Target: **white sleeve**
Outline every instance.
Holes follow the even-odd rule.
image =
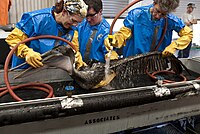
[[[195,15],[193,15],[193,19],[196,19]]]
[[[187,14],[183,14],[182,19],[184,22],[188,22],[188,15]]]

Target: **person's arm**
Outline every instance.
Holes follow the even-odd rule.
[[[111,45],[118,48],[122,48],[121,47],[126,45],[126,40],[131,37],[131,29],[128,28],[124,26],[125,27],[123,27],[117,32],[112,35],[108,35],[111,36],[112,40]],[[110,46],[109,38],[111,37],[107,37],[104,42],[105,46],[109,49],[111,49]]]
[[[180,36],[177,40],[173,41],[170,45],[166,47],[164,51],[161,53],[165,56],[168,56],[175,53],[177,49],[178,50],[182,50],[187,47],[192,40],[193,36],[193,33],[191,29],[187,26],[186,26],[180,30],[179,35]]]
[[[185,25],[190,26],[191,26],[191,22],[189,21],[188,16],[187,14],[183,14],[182,19]]]
[[[42,59],[40,53],[32,51],[34,50],[30,48],[24,43],[25,44],[20,44],[15,52],[16,55],[21,58],[25,58],[25,59],[27,63],[35,68],[43,66],[42,62],[41,61]],[[14,47],[20,42],[28,38],[26,34],[21,31],[21,30],[16,27],[6,39],[7,40],[5,40],[12,50],[13,46]]]
[[[189,23],[193,24],[197,24],[197,19],[194,19]]]
[[[71,41],[73,45],[74,45],[76,50],[77,50],[75,54],[75,67],[78,71],[79,70],[83,67],[87,66],[87,65],[82,59],[81,52],[80,54],[79,47],[78,34],[78,30],[77,32],[75,29],[74,34],[72,41]]]
[[[115,35],[108,35],[108,38],[105,39],[104,44],[108,47],[113,46],[117,48],[121,48],[121,47],[126,45],[126,40],[131,38],[132,34],[132,29],[134,29],[134,24],[136,19],[137,21],[138,16],[141,16],[143,12],[144,11],[140,9],[142,8],[136,8],[138,9],[134,9],[128,12],[128,14],[124,20],[123,22],[124,26],[120,28],[121,29],[117,32],[113,34]],[[111,40],[112,38],[112,42],[109,42],[109,38]]]
[[[105,39],[106,39],[108,35],[104,38],[104,45],[106,49],[107,53],[106,53],[104,58],[106,59],[109,58],[110,60],[114,60],[118,59],[118,55],[116,51],[115,50],[115,49],[110,48],[112,47],[108,47],[108,45],[105,45]]]
[[[193,14],[193,18],[191,22],[189,23],[193,24],[197,24],[197,20],[195,16]]]
[[[189,21],[183,23],[185,23],[185,25],[190,26],[193,24]]]
[[[187,16],[187,15],[184,14],[182,17],[182,19],[187,26],[190,26],[194,24],[197,24],[197,20],[194,15],[193,17],[194,18],[190,21]]]

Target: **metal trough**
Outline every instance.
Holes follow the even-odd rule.
[[[81,93],[72,94],[72,96],[63,95],[54,97],[55,98],[30,100],[19,102],[8,102],[0,103],[0,132],[6,134],[19,133],[23,134],[32,133],[49,133],[47,134],[66,133],[74,134],[81,133],[112,133],[128,129],[142,127],[156,124],[180,119],[182,118],[196,116],[200,115],[200,105],[199,101],[200,97],[199,93],[200,89],[200,80],[191,80],[184,82],[177,82],[172,84],[156,85],[141,87],[108,91],[103,90],[85,91]],[[9,73],[11,84],[14,85],[24,82],[33,81],[39,81],[47,83],[52,83],[56,82],[60,83],[64,81],[72,82],[72,79],[64,71],[57,69],[50,69],[41,71],[39,76],[34,74],[26,78],[19,80],[12,80],[12,76],[16,75],[17,72],[13,72]],[[200,74],[200,69],[197,68],[200,66],[200,57],[188,59],[181,59],[186,66],[192,71],[198,75]],[[68,83],[63,84],[65,85],[60,85],[63,89]],[[1,78],[3,78],[3,72],[1,72]],[[3,80],[0,81],[1,85],[3,85]],[[57,85],[56,91],[59,87]]]

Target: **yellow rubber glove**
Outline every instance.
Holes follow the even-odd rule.
[[[75,68],[78,70],[80,70],[80,68],[88,66],[87,65],[82,59],[82,58],[81,54],[78,50],[75,55]]]
[[[75,67],[77,70],[81,70],[79,69],[88,65],[82,60],[81,52],[80,54],[79,49],[78,35],[78,31],[75,30],[74,33],[72,41],[72,43],[75,47],[76,51],[75,52]]]
[[[20,42],[28,38],[26,34],[21,31],[20,29],[16,28],[12,30],[11,34],[9,34],[5,41],[6,41],[8,45],[9,45],[11,49],[15,46]],[[25,58],[23,54],[22,55],[22,50],[25,48],[23,47],[27,45],[23,44],[20,44],[15,52],[16,55],[21,58]]]
[[[79,46],[78,35],[78,31],[76,30],[75,29],[74,33],[71,43],[73,44],[75,48],[75,52],[78,51],[79,51]]]
[[[44,64],[40,61],[42,60],[41,55],[40,53],[33,51],[33,49],[27,47],[27,49],[26,47],[23,51],[23,54],[25,57],[26,62],[30,65],[35,68],[42,67],[43,65]]]
[[[164,51],[162,53],[163,56],[169,56],[175,53],[177,49],[178,50],[182,50],[186,48],[192,40],[193,36],[193,33],[191,29],[187,26],[184,27],[184,28],[180,30],[179,34],[180,38],[179,38],[175,41],[173,41],[170,45],[166,47]]]
[[[177,46],[176,42],[172,42],[169,46],[168,45],[162,53],[163,56],[170,56],[175,53],[177,49],[176,50]]]
[[[113,35],[112,36],[112,41],[110,45],[109,39],[109,35],[105,40],[104,43],[107,48],[110,49],[111,49],[111,45],[118,48],[119,48],[126,45],[126,43],[125,45],[127,39],[130,38],[132,33],[131,34],[131,29],[130,29],[126,27],[122,27],[120,30]]]
[[[36,68],[39,67],[43,66],[42,62],[41,61],[42,59],[40,54],[36,52],[32,51],[34,50],[30,48],[24,44],[20,44],[17,49],[15,53],[17,56],[21,58],[25,58],[26,62],[32,66]],[[27,39],[28,38],[26,34],[21,31],[21,30],[17,28],[16,27],[6,39],[6,41],[10,47],[11,49],[17,44],[23,40]]]

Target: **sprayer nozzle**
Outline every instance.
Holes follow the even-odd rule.
[[[110,44],[112,44],[113,39],[113,35],[108,35],[108,39]]]
[[[112,38],[113,40],[113,35],[108,35],[108,38],[111,39]]]

